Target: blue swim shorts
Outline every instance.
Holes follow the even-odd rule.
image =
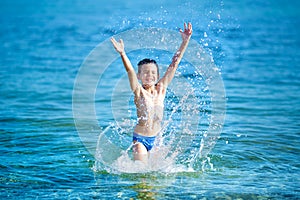
[[[147,136],[143,136],[136,133],[133,133],[133,140],[134,142],[138,142],[142,143],[146,148],[148,152],[149,151],[153,148],[156,136],[149,137]]]

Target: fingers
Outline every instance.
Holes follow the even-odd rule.
[[[192,30],[192,26],[191,22],[188,22],[188,26],[185,22],[184,25],[184,29],[187,30]]]
[[[184,23],[184,32],[181,28],[179,29],[180,33],[184,33],[185,30],[186,32],[186,23]]]
[[[188,26],[188,31],[190,35],[192,32],[192,25],[189,21]]]
[[[117,43],[123,44],[124,43],[122,39],[119,40],[119,42],[114,39],[116,38],[112,37],[110,39],[113,44],[119,44]]]
[[[188,29],[191,30],[192,30],[192,25],[189,21],[188,25]]]
[[[116,38],[112,37],[110,39],[115,49],[119,52],[123,49],[122,48],[124,49],[124,43],[122,39],[119,40],[119,42],[114,39]]]
[[[116,41],[114,37],[112,37],[109,39],[113,42],[117,42]]]
[[[192,25],[189,21],[187,25],[187,23],[184,23],[184,32],[180,27],[179,31],[182,33],[187,31],[187,32],[191,33],[192,31]]]
[[[114,37],[111,37],[110,39],[114,46],[115,44],[116,46],[117,42]]]
[[[188,24],[184,23],[184,28],[186,29],[183,31],[189,35],[193,34],[192,33],[192,26],[191,22],[188,22]]]

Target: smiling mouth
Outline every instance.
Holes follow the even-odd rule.
[[[146,79],[147,82],[154,82],[154,79]]]

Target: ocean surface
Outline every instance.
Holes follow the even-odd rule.
[[[0,169],[0,199],[300,199],[300,22],[299,1],[267,0],[218,1],[198,0],[168,1],[164,0],[142,1],[65,0],[61,1],[31,0],[1,0],[0,5],[0,149],[1,154]],[[90,78],[83,79],[86,84],[81,90],[89,92],[96,87],[92,101],[82,98],[74,98],[74,92],[83,64],[97,46],[103,56],[95,59],[100,63],[111,55],[116,55],[112,47],[99,47],[112,36],[129,31],[132,43],[138,39],[134,30],[154,27],[177,32],[189,20],[193,25],[192,39],[200,45],[218,68],[226,96],[225,119],[219,136],[214,139],[214,143],[208,145],[209,152],[206,158],[199,158],[196,151],[182,151],[177,163],[163,170],[144,171],[129,165],[126,159],[119,161],[119,168],[112,170],[111,163],[100,161],[95,152],[103,151],[110,152],[111,145],[99,144],[101,133],[110,133],[117,132],[117,137],[105,139],[109,144],[120,135],[122,148],[128,147],[132,127],[134,123],[134,111],[132,99],[128,101],[129,108],[123,117],[114,107],[122,97],[121,80],[126,80],[126,74],[119,60],[112,60],[100,78],[98,73],[102,68],[92,64],[93,84]],[[176,139],[186,146],[192,146],[197,150],[210,123],[212,105],[203,78],[195,76],[193,66],[183,59],[181,75],[192,80],[192,87],[196,89],[196,102],[188,102],[189,107],[196,104],[201,126],[197,131],[190,131],[191,135],[185,135],[184,140]],[[181,122],[181,107],[172,114],[176,105],[182,105],[179,98],[174,98],[171,89],[167,95],[165,116],[172,116],[168,131],[170,136],[176,130]],[[137,50],[129,54],[134,66],[140,58],[153,55],[166,65],[172,56],[169,52],[152,49]],[[85,101],[94,103],[94,124],[90,125],[89,116],[84,125],[76,120],[76,104],[78,100],[81,104],[81,111],[85,109]],[[115,129],[105,132],[114,123],[118,113],[126,126],[125,130]],[[195,165],[189,166],[191,162],[184,159],[192,155]],[[85,138],[80,135],[81,131],[92,133]],[[194,120],[186,118],[187,123]],[[150,47],[152,41],[146,41]]]

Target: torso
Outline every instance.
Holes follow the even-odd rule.
[[[135,102],[137,110],[138,123],[137,124],[134,131],[139,134],[141,135],[148,136],[155,136],[160,132],[161,128],[161,123],[163,119],[164,105],[165,91],[160,92],[155,89],[152,94],[146,90],[141,86],[140,87],[139,94],[135,96]]]

